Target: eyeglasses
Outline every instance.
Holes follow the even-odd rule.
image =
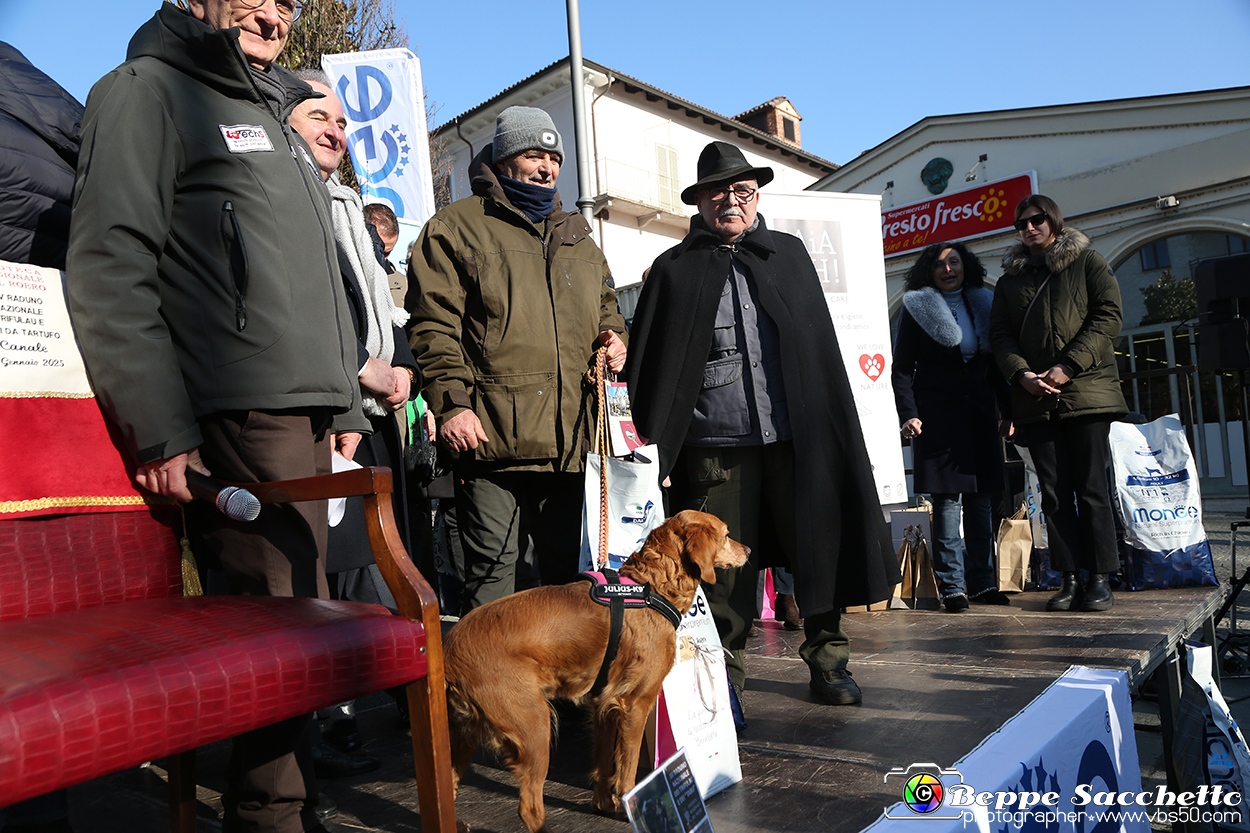
[[[304,4],[301,0],[273,0],[279,16],[284,22],[293,23],[300,17]],[[268,0],[237,0],[240,4],[249,9],[258,9],[264,6]]]
[[[1036,228],[1040,228],[1043,224],[1047,224],[1051,221],[1047,214],[1043,213],[1021,218],[1014,223],[1014,228],[1018,231],[1023,231],[1030,225]]]
[[[726,199],[731,192],[737,198],[739,202],[746,203],[752,200],[759,189],[744,185],[736,185],[728,188],[717,188],[709,189],[709,196],[712,201],[719,202]]]

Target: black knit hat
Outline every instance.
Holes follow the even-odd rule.
[[[698,181],[682,191],[681,198],[684,204],[691,205],[697,204],[697,192],[715,184],[734,181],[746,178],[754,178],[761,187],[772,181],[774,174],[771,167],[753,167],[746,160],[741,150],[736,146],[723,142],[713,141],[704,148],[699,157],[697,168]]]

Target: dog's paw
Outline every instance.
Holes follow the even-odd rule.
[[[457,821],[456,826],[457,833],[469,833],[471,828],[468,824],[462,821]]]
[[[599,814],[612,817],[619,819],[626,819],[627,815],[623,804],[616,795],[610,795],[606,797],[597,797],[594,803],[595,808]]]

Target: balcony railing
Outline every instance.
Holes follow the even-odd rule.
[[[684,185],[674,178],[662,175],[657,171],[640,168],[611,158],[601,158],[597,161],[596,170],[600,194],[627,200],[643,206],[679,215],[687,215],[692,212],[680,201],[680,194]]]

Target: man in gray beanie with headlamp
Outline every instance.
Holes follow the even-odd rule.
[[[470,164],[473,194],[436,213],[425,226],[410,259],[407,307],[413,314],[412,346],[426,382],[423,394],[438,426],[438,440],[453,453],[458,517],[465,555],[464,611],[513,592],[522,534],[531,533],[542,583],[555,585],[576,579],[580,546],[584,462],[594,410],[593,390],[585,378],[597,348],[606,347],[608,368],[618,372],[625,364],[624,328],[606,258],[590,237],[591,227],[580,214],[563,212],[555,186],[564,157],[562,139],[549,115],[541,109],[513,106],[498,114],[494,140]]]

